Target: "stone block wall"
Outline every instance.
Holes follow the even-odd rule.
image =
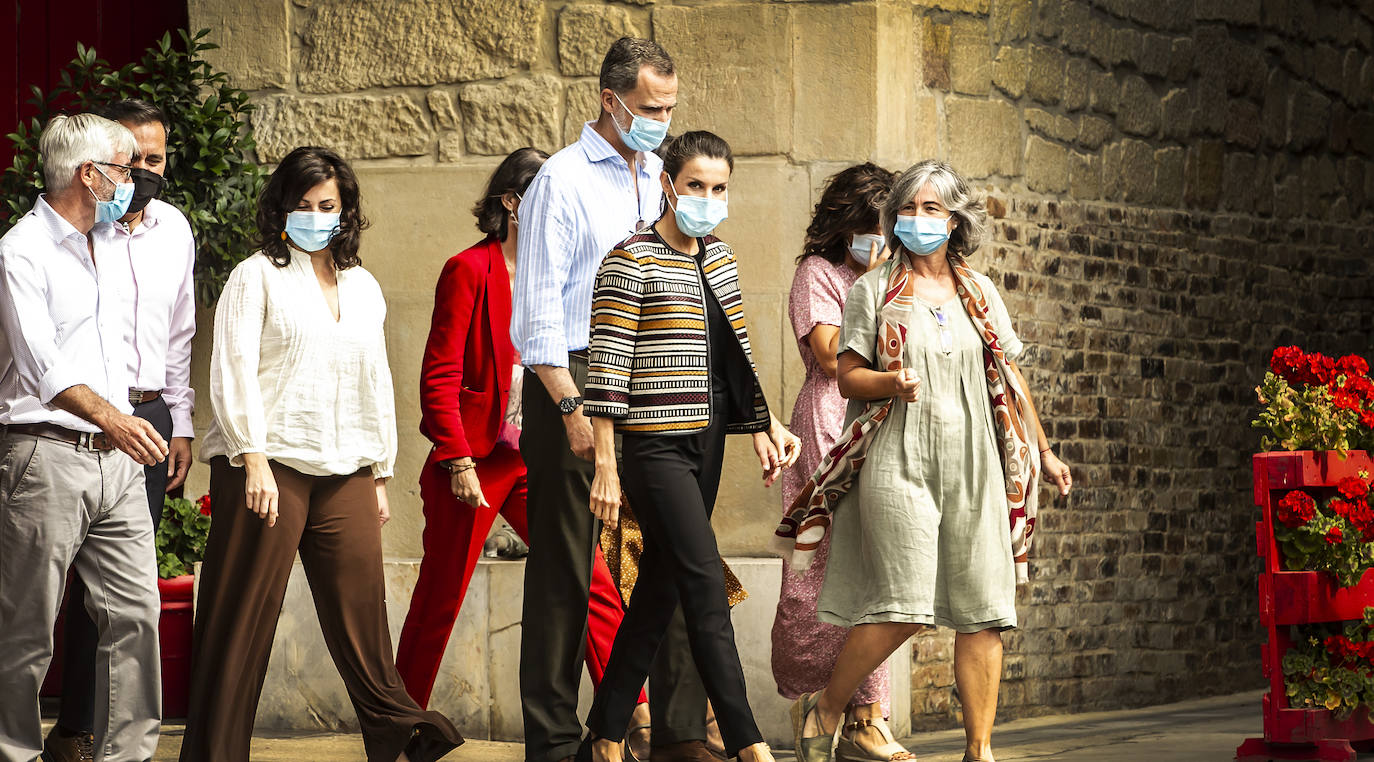
[[[708,0],[190,0],[192,26],[210,26],[222,48],[210,59],[255,96],[260,159],[270,164],[301,143],[332,145],[359,167],[370,230],[361,252],[389,300],[388,338],[403,439],[386,550],[395,557],[418,556],[421,525],[415,477],[428,447],[416,430],[418,370],[437,274],[444,259],[478,239],[467,211],[502,155],[524,144],[557,151],[596,113],[596,74],[604,47],[621,34],[652,35],[675,56],[682,86],[672,132],[703,127],[720,133],[738,152],[730,219],[719,231],[740,254],[750,328],[769,401],[787,418],[803,372],[786,318],[786,294],[811,209],[826,176],[865,159],[899,170],[928,155],[947,159],[989,195],[993,236],[972,262],[999,282],[1029,351],[1023,363],[1053,441],[1076,472],[1077,490],[1068,502],[1045,496],[1031,583],[1020,591],[1021,629],[1008,635],[1004,717],[1137,705],[1260,686],[1254,606],[1253,508],[1247,491],[1254,387],[1275,344],[1293,343],[1334,353],[1374,349],[1374,4],[1366,0],[858,0],[854,2]],[[725,552],[761,555],[780,504],[735,442],[715,522]],[[948,634],[918,637],[912,678],[914,726],[949,726],[956,716]],[[203,324],[196,378],[206,379],[209,324]]]

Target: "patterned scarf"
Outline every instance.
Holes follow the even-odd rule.
[[[1024,583],[1028,576],[1027,562],[1037,515],[1039,457],[1026,426],[1027,397],[1006,358],[988,314],[987,299],[963,258],[950,254],[957,294],[983,340],[985,373],[1003,473],[1017,583]],[[842,431],[836,442],[787,511],[775,532],[772,545],[795,573],[805,572],[830,526],[833,513],[843,495],[849,491],[864,461],[875,430],[888,418],[896,397],[868,402],[863,412]],[[902,367],[908,320],[914,302],[912,270],[904,257],[895,257],[889,268],[883,303],[879,311],[874,369],[891,372]]]

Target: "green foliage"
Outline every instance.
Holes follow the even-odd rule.
[[[1282,666],[1289,705],[1295,708],[1324,708],[1332,711],[1337,719],[1344,719],[1361,707],[1374,710],[1374,664],[1370,663],[1369,655],[1374,644],[1374,608],[1365,608],[1363,620],[1343,623],[1300,626],[1293,645],[1283,659]]]
[[[1322,571],[1330,573],[1341,587],[1350,587],[1358,583],[1366,570],[1374,566],[1374,544],[1362,541],[1361,535],[1346,518],[1336,516],[1328,511],[1322,511],[1308,523],[1296,528],[1289,528],[1277,523],[1275,527],[1275,537],[1283,552],[1284,567],[1290,571]],[[1326,535],[1333,527],[1340,530],[1342,539],[1334,543],[1328,542]]]
[[[193,35],[178,29],[181,45],[176,47],[167,33],[139,61],[114,70],[90,48],[77,43],[77,56],[60,75],[59,84],[46,94],[36,86],[32,88],[39,115],[7,136],[15,146],[15,162],[0,174],[0,233],[9,228],[30,208],[43,188],[37,144],[44,124],[55,113],[97,111],[113,101],[138,97],[162,108],[169,118],[167,185],[161,198],[180,209],[190,221],[197,244],[197,294],[203,304],[212,304],[233,266],[253,250],[257,234],[255,222],[256,201],[265,179],[264,171],[250,160],[256,145],[246,116],[253,110],[246,93],[229,85],[227,75],[213,70],[200,53],[218,47],[203,40],[210,32],[206,28]]]
[[[182,498],[165,497],[162,516],[155,538],[159,577],[166,579],[191,573],[195,563],[203,559],[211,521],[208,511],[208,498],[202,497],[198,504]]]
[[[1261,438],[1262,451],[1289,450],[1338,451],[1342,456],[1351,449],[1374,449],[1374,431],[1362,425],[1358,411],[1336,407],[1331,390],[1326,385],[1306,385],[1299,389],[1292,386],[1280,376],[1267,371],[1262,384],[1256,388],[1259,404],[1263,406],[1252,426],[1265,430]]]

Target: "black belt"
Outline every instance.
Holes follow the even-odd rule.
[[[162,395],[162,390],[141,390],[130,388],[128,392],[130,404],[136,406],[144,402],[147,402],[158,398]]]
[[[80,432],[53,424],[44,423],[34,424],[11,424],[5,427],[7,432],[44,438],[61,442],[75,446],[79,449],[86,449],[104,451],[114,450],[115,446],[104,433],[98,433]]]
[[[577,350],[573,350],[568,353],[570,356],[579,358],[585,360],[589,360],[589,349],[581,349]]]

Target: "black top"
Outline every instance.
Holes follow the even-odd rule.
[[[734,422],[753,418],[753,372],[736,335],[721,305],[702,277],[706,313],[713,406],[723,399],[727,421]],[[696,262],[700,269],[700,258]]]

